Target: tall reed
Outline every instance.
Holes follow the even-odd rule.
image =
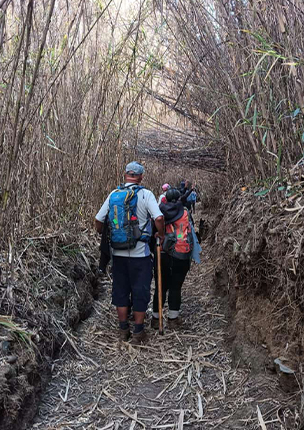
[[[123,142],[127,129],[138,129],[145,97],[144,88],[149,86],[154,67],[148,56],[157,55],[157,43],[150,45],[145,34],[145,23],[149,15],[149,3],[142,0],[123,11],[123,4],[112,0],[88,2],[84,0],[50,0],[41,2],[30,0],[19,2],[5,0],[0,3],[0,196],[1,203],[0,224],[0,246],[11,245],[20,238],[38,236],[42,232],[67,228],[79,229],[81,223],[86,224],[98,208],[101,200],[120,179],[125,153]]]
[[[163,25],[170,40],[171,52],[171,67],[164,67],[164,77],[172,83],[171,103],[174,108],[190,118],[200,132],[218,139],[218,142],[210,140],[210,145],[221,145],[225,147],[230,178],[234,180],[239,176],[247,178],[256,177],[275,180],[284,176],[289,167],[303,157],[304,139],[304,83],[303,79],[304,55],[304,4],[300,0],[230,1],[218,0],[208,1],[194,0],[162,1],[154,0],[154,7],[161,12]]]

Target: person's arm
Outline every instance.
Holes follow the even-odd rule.
[[[191,187],[191,189],[185,192],[185,194],[183,194],[180,198],[180,199],[184,206],[185,202],[186,204],[187,199],[191,193],[193,189]]]
[[[154,220],[156,229],[157,229],[157,233],[155,234],[156,238],[157,236],[161,238],[161,240],[163,240],[165,232],[165,227],[164,218],[162,212],[161,212],[154,195],[152,192],[148,191],[146,195],[147,195],[147,205],[146,207],[151,216]]]
[[[154,235],[157,237],[160,237],[161,240],[163,240],[165,233],[165,226],[164,217],[162,216],[160,216],[155,219],[155,224],[157,231],[158,232]]]
[[[109,203],[110,195],[109,195],[103,204],[101,208],[97,214],[95,218],[95,227],[98,233],[102,233],[103,227],[103,225],[109,209]]]
[[[104,225],[103,223],[96,219],[95,220],[95,227],[98,233],[102,233],[103,229],[103,225]]]

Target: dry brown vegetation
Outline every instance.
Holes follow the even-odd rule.
[[[286,174],[286,169],[300,160],[303,156],[304,134],[303,116],[304,98],[303,90],[304,42],[303,34],[304,14],[303,2],[299,0],[235,1],[217,0],[213,2],[203,2],[199,0],[154,1],[162,12],[162,16],[171,34],[170,38],[175,47],[170,53],[174,67],[165,69],[164,73],[173,84],[174,92],[166,101],[193,121],[201,132],[210,137],[210,145],[220,145],[225,147],[229,172],[234,181],[238,177],[280,178]]]
[[[289,167],[300,161],[303,155],[304,134],[303,117],[303,33],[304,10],[301,1],[290,0],[259,2],[244,1],[228,2],[221,0],[206,4],[195,0],[136,2],[126,8],[121,2],[75,1],[20,2],[3,0],[1,4],[0,32],[1,54],[1,110],[0,127],[1,237],[2,243],[14,242],[16,237],[38,235],[41,227],[58,230],[62,224],[87,220],[94,212],[100,201],[121,177],[121,166],[126,156],[138,141],[138,132],[146,128],[158,130],[166,126],[169,137],[176,126],[194,129],[199,139],[193,139],[192,147],[217,155],[216,168],[222,168],[225,158],[230,179],[257,177],[272,183],[284,178]],[[163,144],[158,138],[156,149]]]
[[[294,368],[299,368],[303,355],[303,239],[303,225],[304,95],[303,91],[304,43],[303,33],[304,15],[303,2],[295,0],[239,1],[220,0],[209,3],[197,0],[155,1],[169,34],[168,38],[174,47],[170,52],[171,64],[163,69],[163,76],[171,83],[169,95],[160,87],[154,97],[192,121],[197,131],[205,137],[204,147],[219,155],[224,148],[228,178],[234,192],[226,197],[214,226],[213,255],[216,268],[216,280],[221,290],[230,296],[230,304],[236,327],[236,343],[241,344],[245,341],[253,346],[264,344],[272,358],[287,357]]]
[[[163,182],[174,184],[187,177],[199,186],[204,210],[209,209],[213,222],[209,244],[213,247],[207,275],[214,270],[217,284],[230,300],[229,307],[237,330],[235,343],[257,345],[264,343],[271,358],[283,355],[297,371],[303,359],[303,274],[304,142],[304,6],[302,0],[152,0],[135,0],[127,3],[119,0],[0,0],[0,315],[0,336],[8,328],[14,335],[30,336],[31,348],[20,362],[26,374],[33,373],[27,360],[30,354],[37,376],[44,358],[36,353],[35,344],[52,356],[54,350],[49,339],[61,347],[65,342],[79,355],[69,331],[83,318],[81,308],[88,315],[97,292],[96,261],[97,241],[88,231],[100,203],[111,189],[121,181],[124,163],[135,157],[147,164],[145,184],[157,194]],[[15,404],[19,411],[37,395],[33,391],[28,398],[22,390]],[[10,386],[0,396],[0,412],[7,403]],[[274,372],[273,361],[265,366]],[[17,427],[17,414],[11,418]],[[46,332],[39,340],[39,331]]]
[[[143,2],[127,10],[127,16],[123,17],[121,2],[79,1],[56,1],[36,2],[32,0],[24,2],[5,0],[0,3],[2,14],[0,20],[1,29],[0,74],[1,107],[0,130],[1,242],[13,244],[17,238],[36,236],[49,228],[57,232],[63,225],[90,221],[103,196],[120,180],[123,155],[122,143],[126,129],[132,127],[132,135],[136,136],[142,114],[145,84],[149,85],[154,68],[154,57],[158,51],[157,43],[147,39],[144,24],[148,16],[147,4]]]
[[[278,357],[283,357],[293,369],[299,369],[303,360],[304,349],[303,328],[303,280],[304,276],[303,265],[303,209],[304,197],[303,180],[298,182],[298,172],[294,174],[294,181],[288,185],[296,192],[286,199],[284,190],[280,191],[273,204],[269,205],[268,201],[255,195],[260,187],[240,191],[239,185],[235,187],[222,209],[222,215],[214,237],[213,253],[215,270],[215,282],[219,291],[230,298],[230,311],[233,316],[235,345],[239,348],[238,352],[241,358],[244,354],[240,345],[246,342],[261,350],[261,345],[266,346],[271,362]],[[261,362],[257,360],[256,364],[261,368]]]

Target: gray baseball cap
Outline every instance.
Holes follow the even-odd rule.
[[[145,171],[144,167],[139,163],[137,161],[133,161],[128,164],[127,164],[126,168],[126,172],[134,172],[134,174],[139,175],[144,173]]]

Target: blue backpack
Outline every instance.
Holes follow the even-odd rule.
[[[191,203],[195,203],[196,201],[197,195],[196,197],[196,192],[194,191],[193,190],[187,198],[187,202]]]
[[[109,202],[108,223],[109,221],[111,248],[118,250],[127,250],[134,249],[138,241],[148,242],[150,239],[150,232],[144,231],[149,222],[149,218],[142,229],[139,228],[139,222],[137,216],[137,207],[138,197],[137,195],[140,190],[144,188],[143,186],[134,186],[130,187],[120,186],[111,194]]]

